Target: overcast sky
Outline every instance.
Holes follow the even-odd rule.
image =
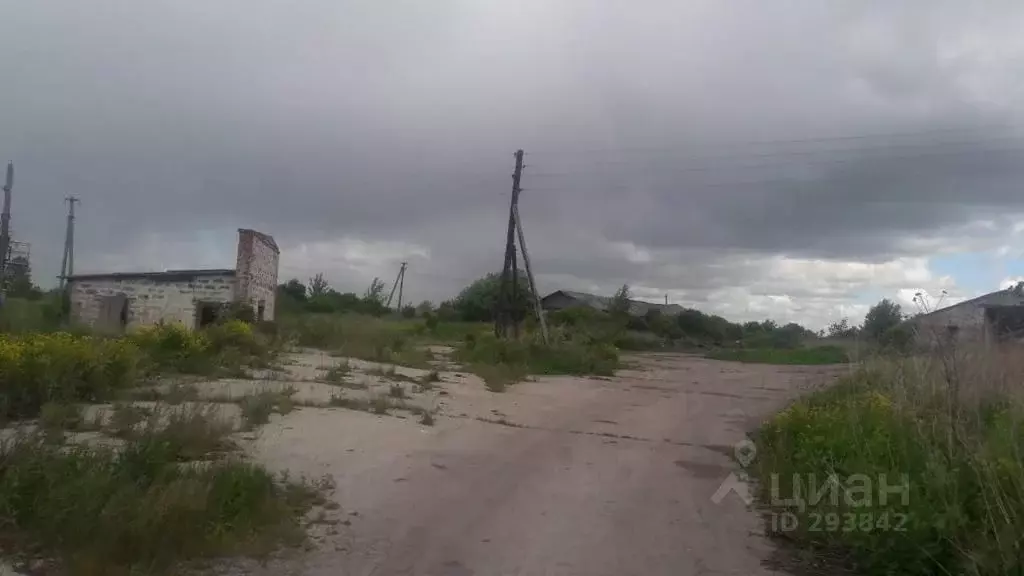
[[[49,286],[60,269],[66,194],[81,197],[76,232],[76,272],[233,266],[237,227],[251,227],[273,235],[282,247],[281,280],[323,272],[337,289],[362,292],[375,275],[392,280],[401,261],[408,261],[406,298],[444,300],[474,278],[501,268],[514,150],[527,150],[520,209],[541,292],[572,289],[609,294],[626,282],[643,298],[677,302],[738,320],[771,318],[819,327],[844,315],[859,321],[870,303],[887,296],[908,305],[917,290],[944,304],[999,288],[1024,273],[1024,35],[1024,3],[1009,1],[670,1],[492,0],[116,1],[0,0],[0,159],[15,161],[16,173],[12,223],[15,239],[30,242],[36,279]]]

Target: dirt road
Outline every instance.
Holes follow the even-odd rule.
[[[317,548],[253,571],[274,574],[386,576],[457,576],[552,575],[622,576],[755,575],[776,573],[763,564],[772,547],[761,535],[760,521],[734,493],[716,504],[711,497],[735,468],[731,450],[753,424],[807,387],[820,384],[837,369],[731,364],[687,356],[646,356],[614,379],[547,378],[515,385],[503,394],[490,393],[467,377],[446,373],[440,415],[432,428],[413,420],[358,412],[305,408],[265,427],[251,449],[256,457],[273,467],[314,476],[331,474],[338,485],[333,497],[339,507],[315,526]]]

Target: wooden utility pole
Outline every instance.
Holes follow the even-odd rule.
[[[530,289],[533,295],[535,312],[542,332],[542,337],[545,344],[549,342],[547,327],[541,304],[541,297],[539,293],[533,273],[525,240],[525,235],[523,231],[518,206],[513,207],[520,248],[522,251],[524,264],[526,269]]]
[[[399,270],[386,303],[386,307],[390,308],[391,303],[396,290],[397,289],[399,293],[398,306],[398,311],[401,311],[402,297],[402,289],[404,286],[404,274],[407,266],[407,262],[402,262]]]
[[[515,170],[513,174],[513,187],[509,215],[504,265],[502,273],[495,313],[495,335],[500,338],[506,338],[511,324],[513,338],[519,338],[519,320],[516,305],[520,301],[516,240],[517,236],[522,253],[530,290],[533,294],[535,312],[539,322],[544,343],[548,343],[548,333],[541,306],[540,299],[527,250],[518,207],[518,203],[520,195],[524,152],[520,149],[515,154]]]
[[[79,199],[73,195],[65,198],[69,206],[67,218],[64,252],[62,261],[61,272],[59,279],[59,289],[63,292],[68,278],[73,275],[74,267],[74,227],[75,215],[74,208],[76,203],[80,203]]]
[[[4,304],[6,271],[10,255],[11,242],[10,239],[10,217],[13,183],[13,163],[10,161],[7,167],[5,183],[3,187],[3,200],[2,211],[0,211],[0,304]]]
[[[398,301],[397,310],[401,313],[403,299],[404,279],[405,271],[407,266],[407,262],[402,262],[400,270],[399,281],[399,286]]]
[[[508,327],[512,319],[512,305],[509,299],[510,295],[510,283],[517,273],[514,267],[515,247],[515,210],[519,199],[524,152],[520,149],[515,154],[515,167],[513,175],[513,184],[506,239],[504,263],[496,306],[495,317],[495,333],[497,337],[502,338],[507,337]]]

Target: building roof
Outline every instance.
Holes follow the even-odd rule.
[[[239,228],[238,231],[241,234],[251,234],[270,246],[277,254],[281,253],[273,237],[267,234],[251,229],[243,228]]]
[[[938,313],[947,311],[961,306],[970,305],[981,307],[1024,306],[1024,283],[1019,283],[1016,285],[1000,290],[992,292],[925,313],[914,316],[909,320],[915,320],[921,318],[925,318]]]
[[[124,272],[81,274],[73,275],[68,278],[69,282],[85,280],[104,280],[115,279],[124,280],[147,279],[170,281],[191,279],[196,277],[219,276],[234,276],[236,272],[234,269],[187,269],[183,270],[175,270],[143,272]]]
[[[561,294],[567,297],[578,301],[583,304],[602,311],[607,311],[613,299],[614,298],[595,295],[587,293],[565,290],[558,290],[544,297],[544,300],[558,294]],[[668,305],[631,299],[630,302],[630,314],[638,316],[646,315],[648,311],[655,310],[667,315],[676,315],[685,311],[685,308],[677,304],[668,304]]]

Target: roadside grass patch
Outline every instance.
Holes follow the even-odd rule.
[[[819,365],[842,364],[848,363],[849,359],[845,350],[838,346],[821,346],[789,349],[785,348],[760,348],[718,349],[710,352],[706,355],[709,359],[750,363],[756,363],[786,365]]]
[[[478,364],[472,366],[473,372],[483,379],[486,387],[489,391],[499,393],[504,392],[509,386],[526,378],[527,374],[525,368],[521,365],[502,364]]]
[[[370,401],[370,411],[375,414],[380,415],[387,414],[388,410],[391,406],[391,403],[388,396],[381,394],[377,394]]]
[[[1019,360],[957,353],[955,359],[888,359],[867,364],[835,386],[802,399],[768,421],[756,435],[757,455],[749,470],[758,481],[759,495],[768,512],[797,519],[796,526],[778,535],[812,550],[827,550],[857,566],[859,573],[920,575],[945,574],[999,575],[1019,573],[1023,568],[1020,534],[1024,534],[1024,403],[1018,386],[1024,371]],[[828,479],[836,479],[836,499],[826,494]],[[813,483],[820,494],[817,503],[808,493]],[[883,484],[895,491],[882,498]]]
[[[428,367],[429,354],[419,346],[414,322],[389,320],[360,314],[317,313],[283,316],[280,320],[280,329],[299,345],[329,350],[338,355],[370,361],[417,367]]]
[[[329,383],[340,385],[344,385],[346,376],[351,373],[351,367],[347,361],[343,361],[333,366],[325,371],[324,379]]]
[[[181,462],[221,455],[234,449],[233,443],[227,438],[234,430],[233,424],[219,414],[216,406],[194,404],[162,410],[154,410],[151,414],[141,425],[131,428],[126,437],[136,446],[148,450],[154,450],[168,460]]]
[[[602,375],[611,376],[620,366],[618,350],[608,343],[556,339],[552,344],[547,345],[535,340],[501,340],[491,335],[467,339],[456,351],[455,358],[484,379],[490,390],[499,391],[530,374],[545,374]]]
[[[290,413],[294,408],[294,404],[291,398],[296,392],[293,387],[280,392],[272,391],[265,391],[257,394],[244,396],[238,402],[242,415],[243,427],[247,430],[252,430],[269,422],[271,415],[275,413],[284,415]]]
[[[263,556],[282,544],[300,544],[305,537],[297,521],[308,505],[313,487],[283,485],[261,466],[235,461],[222,461],[203,466],[182,466],[150,436],[133,439],[121,450],[98,447],[49,445],[37,436],[22,436],[0,443],[0,508],[4,520],[0,525],[0,539],[7,554],[28,554],[28,558],[44,557],[58,562],[62,572],[87,576],[111,574],[166,573],[185,561],[239,553]]]

